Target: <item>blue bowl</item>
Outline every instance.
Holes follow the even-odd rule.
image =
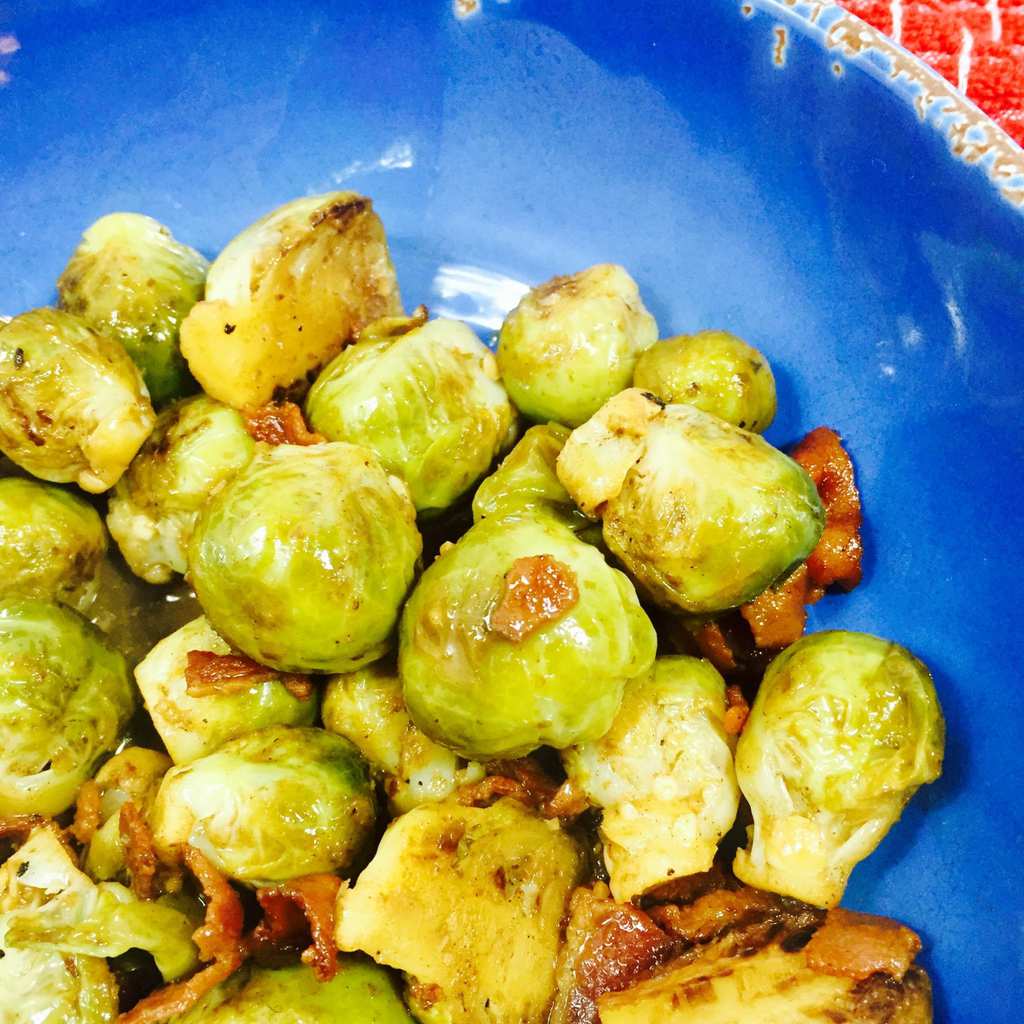
[[[1020,1022],[1011,994],[1023,987],[1021,645],[1015,622],[1024,565],[1024,152],[915,60],[824,0],[641,0],[632,4],[506,0],[364,3],[320,0],[133,3],[126,0],[0,2],[0,32],[16,35],[20,50],[0,55],[0,240],[4,253],[0,312],[14,313],[52,299],[55,279],[83,228],[105,211],[147,211],[211,255],[255,216],[297,194],[349,187],[371,194],[388,227],[405,297],[493,330],[527,283],[606,259],[630,268],[666,334],[720,326],[751,340],[768,354],[779,378],[780,415],[769,436],[782,445],[822,422],[841,430],[855,456],[868,521],[865,582],[852,596],[826,599],[812,610],[812,627],[854,627],[898,639],[919,654],[934,672],[950,730],[945,774],[918,794],[878,851],[854,872],[847,905],[905,919],[925,937],[940,1021]]]

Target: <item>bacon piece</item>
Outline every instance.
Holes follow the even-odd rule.
[[[740,735],[750,714],[750,706],[745,697],[740,686],[734,684],[726,687],[726,711],[724,721],[725,730],[727,734],[736,736]]]
[[[129,800],[121,808],[119,814],[119,833],[133,893],[141,899],[152,899],[155,894],[155,882],[158,865],[153,834],[147,822],[135,803]]]
[[[557,790],[554,794],[541,805],[540,810],[543,817],[563,819],[575,818],[589,808],[589,801],[584,793],[577,788],[571,781],[567,780]]]
[[[239,952],[235,958],[217,960],[187,979],[160,988],[141,1000],[130,1010],[118,1017],[119,1024],[158,1024],[191,1009],[202,997],[230,976],[243,962],[244,956]]]
[[[0,837],[12,836],[16,837],[26,835],[36,828],[53,824],[50,819],[40,814],[31,813],[29,814],[19,814],[0,817]]]
[[[805,469],[816,486],[825,509],[826,525],[822,537],[807,561],[811,582],[821,587],[837,584],[847,590],[855,588],[862,577],[861,559],[863,552],[860,530],[862,519],[860,495],[856,486],[853,464],[837,433],[826,427],[819,427],[809,433],[790,454]]]
[[[490,775],[479,781],[463,786],[458,790],[457,797],[459,803],[466,806],[485,806],[498,799],[505,797],[510,797],[530,806],[535,806],[534,797],[523,783],[516,779],[501,775]]]
[[[779,897],[748,887],[737,889],[720,889],[705,894],[689,905],[667,904],[651,908],[649,912],[652,919],[669,935],[687,944],[694,944],[708,942],[732,928],[748,923],[754,919],[765,916],[778,909]]]
[[[285,444],[306,446],[324,443],[327,439],[319,434],[308,429],[300,408],[294,403],[286,401],[279,403],[270,403],[256,409],[245,410],[244,414],[246,429],[254,440],[277,446]]]
[[[466,806],[485,805],[503,797],[511,797],[538,811],[546,818],[566,818],[576,816],[588,807],[587,799],[568,782],[559,785],[530,757],[495,761],[487,765],[488,775],[480,781],[463,786],[457,794],[459,802]]]
[[[77,796],[74,820],[68,830],[75,840],[84,846],[90,842],[101,823],[101,809],[100,805],[101,795],[100,789],[95,780],[88,780],[82,784]]]
[[[280,673],[241,654],[220,654],[210,651],[193,650],[186,653],[186,693],[193,697],[215,696],[243,692],[255,684],[275,680],[280,681],[292,695],[301,700],[308,700],[313,694],[313,685],[307,676],[289,673]]]
[[[516,559],[506,575],[502,597],[490,616],[489,628],[512,642],[520,642],[545,624],[557,619],[576,604],[579,598],[576,576],[571,568],[548,554]]]
[[[731,647],[719,623],[711,620],[702,625],[695,635],[695,641],[702,656],[711,662],[713,666],[721,672],[726,673],[736,669],[737,663]]]
[[[807,566],[802,564],[780,584],[768,588],[752,601],[740,607],[739,612],[750,627],[756,646],[763,648],[785,647],[793,643],[803,635],[807,618],[805,605],[808,601],[810,583]]]
[[[839,908],[828,910],[823,926],[815,932],[804,951],[809,967],[816,972],[862,980],[880,972],[901,980],[921,948],[920,938],[909,928],[891,919]]]
[[[314,874],[295,879],[283,885],[257,890],[257,898],[265,913],[264,921],[255,930],[253,937],[258,944],[292,944],[298,938],[307,922],[313,943],[302,953],[302,960],[311,966],[318,980],[324,982],[331,980],[338,971],[336,948],[334,941],[336,903],[342,880],[331,874]],[[302,912],[296,915],[294,907]]]

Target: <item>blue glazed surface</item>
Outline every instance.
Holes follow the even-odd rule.
[[[767,0],[745,13],[733,1],[616,3],[483,0],[482,12],[459,20],[447,3],[226,0],[216,3],[21,0],[0,8],[0,33],[15,33],[22,48],[0,62],[10,81],[0,87],[0,314],[44,303],[82,228],[116,208],[149,212],[210,255],[257,215],[297,194],[348,186],[371,194],[388,227],[407,305],[422,301],[492,330],[526,283],[608,259],[630,268],[666,334],[713,326],[736,331],[769,354],[780,383],[780,415],[769,436],[781,445],[822,422],[840,429],[854,452],[868,516],[866,582],[849,598],[828,598],[812,610],[813,627],[858,627],[911,646],[933,669],[950,728],[943,780],[919,793],[875,855],[855,871],[847,904],[905,919],[924,935],[940,1021],[1019,1022],[1012,995],[1024,988],[1024,906],[1020,885],[1024,840],[1019,619],[1024,536],[1024,212],[1001,197],[982,170],[952,157],[946,139],[864,61],[844,61],[822,47],[821,34]],[[784,68],[772,61],[778,24],[788,26]]]

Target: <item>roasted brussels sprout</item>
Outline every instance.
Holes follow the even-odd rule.
[[[35,950],[5,949],[0,957],[0,1019],[6,1024],[113,1024],[118,1015],[119,992],[117,983],[104,958],[89,956],[64,956],[54,952]]]
[[[558,476],[583,511],[601,516],[604,541],[636,581],[659,603],[691,614],[710,614],[746,603],[809,555],[821,535],[825,518],[815,486],[802,467],[758,437],[688,405],[664,405],[636,388],[614,397],[586,424],[572,433],[558,459]]]
[[[162,854],[169,857],[186,842],[199,847],[224,874],[246,883],[261,884],[283,881],[306,874],[348,870],[372,831],[377,810],[366,764],[351,743],[322,729],[275,726],[228,741],[215,752],[190,763],[172,768],[162,780],[153,811],[154,836]]]
[[[196,396],[175,404],[163,411],[157,419],[156,427],[118,483],[109,500],[107,524],[132,572],[151,583],[164,583],[187,569],[187,548],[198,514],[218,487],[249,462],[255,451],[255,443],[247,431],[243,417],[235,410],[205,396]]]
[[[403,970],[408,980],[407,999],[417,1019],[434,1024],[541,1024],[554,994],[554,968],[568,896],[581,877],[584,857],[575,842],[558,828],[534,816],[513,800],[502,800],[487,809],[464,807],[452,801],[420,807],[397,819],[386,832],[374,858],[351,889],[340,894],[337,940],[340,949],[365,951],[378,962]]]
[[[96,332],[120,341],[141,371],[153,403],[158,406],[196,389],[179,350],[179,326],[190,309],[202,296],[208,262],[197,252],[175,240],[168,229],[152,218],[136,213],[112,213],[101,218],[88,228],[57,283],[61,308],[81,316]]]
[[[348,191],[296,199],[264,216],[232,240],[215,260],[207,276],[205,300],[194,306],[181,327],[181,349],[191,370],[208,394],[238,408],[268,403],[277,388],[286,387],[329,361],[357,331],[378,318],[401,314],[399,293],[383,227],[368,198]]]
[[[401,686],[394,664],[388,659],[330,679],[322,702],[324,726],[354,743],[377,774],[383,776],[390,807],[395,814],[402,814],[423,803],[434,802],[449,797],[459,786],[481,780],[485,770],[479,763],[465,760],[450,750],[435,743],[411,722],[402,697]]]
[[[190,1011],[174,1019],[176,1024],[273,1024],[284,1021],[288,1024],[413,1024],[391,977],[384,969],[360,957],[342,957],[338,974],[326,982],[319,981],[307,965],[276,967],[244,967],[215,989]]]
[[[345,672],[379,658],[386,650],[423,546],[406,485],[385,472],[368,449],[340,442],[303,447],[284,445],[260,453],[209,501],[194,531],[189,554],[190,579],[209,622],[228,642],[258,662],[286,672]]]
[[[518,756],[546,743],[559,748],[599,738],[609,728],[620,703],[626,680],[650,668],[657,647],[654,630],[626,577],[608,566],[598,550],[578,540],[566,527],[549,517],[528,516],[486,520],[476,525],[426,570],[404,609],[400,630],[399,668],[405,700],[414,721],[426,734],[468,758]]]
[[[9,596],[0,600],[0,815],[35,813],[54,816],[72,805],[81,782],[90,777],[97,762],[117,747],[133,709],[134,691],[125,658],[108,646],[100,632],[74,612],[59,605]]]
[[[822,906],[837,905],[854,866],[874,850],[918,787],[940,776],[944,745],[944,721],[927,668],[903,647],[870,635],[844,631],[829,631],[806,636],[780,654],[767,670],[737,748],[736,767],[740,788],[751,805],[754,821],[747,849],[737,852],[734,873],[746,883]]]
[[[512,444],[516,414],[498,378],[495,358],[466,324],[444,318],[424,323],[416,318],[403,321],[387,320],[371,325],[319,375],[305,403],[310,426],[329,440],[362,444],[374,452],[386,469],[407,481],[416,510],[424,514],[446,509],[478,481],[500,452]]]
[[[627,683],[622,706],[609,732],[597,741],[569,749],[562,754],[569,779],[604,811],[600,828],[611,888],[616,900],[626,902],[671,879],[710,869],[720,840],[734,823],[739,801],[731,742],[724,729],[725,685],[721,675],[705,660],[681,656],[659,658],[650,672]]]
[[[720,331],[704,331],[693,335],[681,335],[662,341],[646,350],[637,361],[633,379],[634,386],[651,393],[665,403],[691,405],[741,428],[762,434],[774,419],[776,408],[775,380],[767,359],[757,350],[732,334]]]
[[[101,517],[87,501],[65,490],[26,479],[0,478],[0,592],[58,601],[84,613],[93,603],[98,587],[98,574],[108,544]]]
[[[90,493],[106,491],[118,480],[154,425],[155,417],[143,380],[135,364],[118,342],[94,332],[78,317],[55,309],[43,308],[27,312],[0,326],[0,449],[16,464],[37,477],[54,482],[74,482]]]
[[[636,283],[620,265],[601,264],[571,275],[556,277],[529,292],[506,318],[500,333],[497,356],[500,373],[513,402],[525,416],[536,421],[554,421],[576,427],[594,414],[609,398],[630,385],[638,356],[657,340],[657,325],[641,300]]]

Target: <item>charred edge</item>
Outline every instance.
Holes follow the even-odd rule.
[[[353,200],[335,203],[317,210],[311,217],[311,225],[314,229],[326,221],[331,221],[336,229],[345,230],[355,219],[372,210],[372,201],[364,196]]]

